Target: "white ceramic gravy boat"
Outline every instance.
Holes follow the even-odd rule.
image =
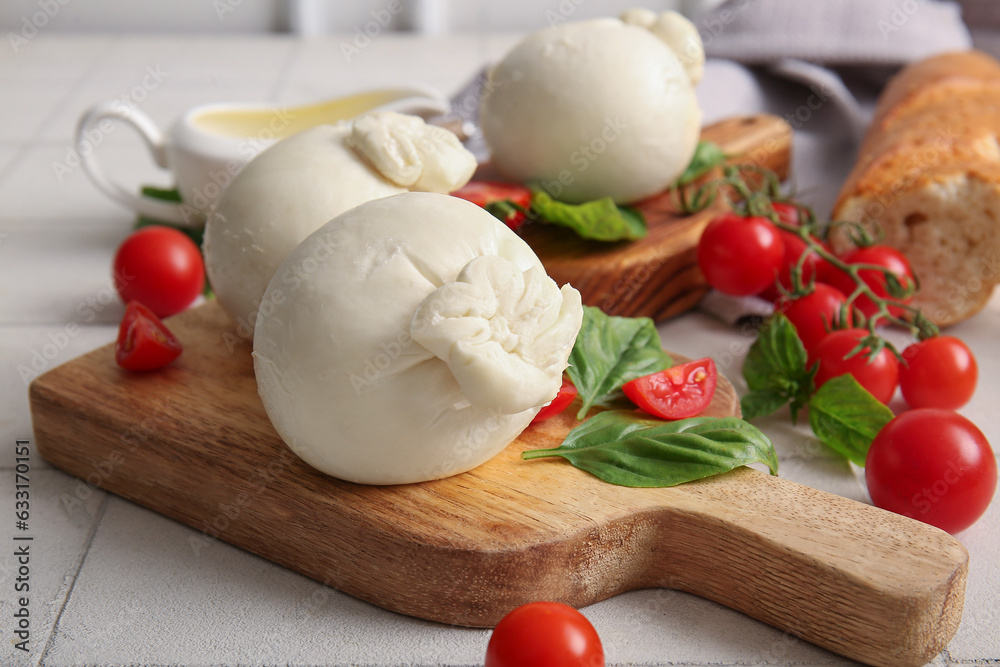
[[[314,104],[294,107],[277,107],[272,105],[224,103],[199,106],[188,111],[164,134],[147,115],[119,101],[108,102],[94,106],[81,117],[76,130],[75,141],[85,172],[99,189],[111,198],[143,215],[166,222],[195,227],[203,224],[206,212],[216,201],[224,188],[247,162],[263,149],[278,140],[313,126],[346,120],[366,112],[389,110],[429,117],[448,113],[449,101],[440,93],[428,87],[410,85],[366,91]],[[97,161],[95,148],[101,134],[111,131],[114,121],[125,121],[139,132],[158,166],[172,172],[183,203],[172,203],[136,194],[107,178]]]

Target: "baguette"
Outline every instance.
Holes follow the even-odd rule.
[[[921,286],[913,301],[938,326],[948,326],[973,315],[986,304],[1000,276],[1000,141],[1000,63],[982,52],[971,51],[937,55],[909,66],[891,80],[880,99],[870,128],[861,147],[857,163],[842,187],[831,218],[858,222],[871,229],[880,228],[883,242],[906,253]],[[836,252],[846,252],[852,245],[845,227],[834,227],[830,241]]]

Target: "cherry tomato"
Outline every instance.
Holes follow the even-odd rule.
[[[811,360],[813,360],[815,350],[820,341],[829,333],[834,323],[840,316],[841,307],[846,303],[846,297],[834,287],[821,283],[815,283],[813,291],[809,294],[796,299],[782,298],[775,305],[775,311],[784,313],[796,328],[799,336]],[[847,325],[852,323],[849,312]]]
[[[968,419],[953,411],[929,408],[920,408],[904,412],[887,424],[876,436],[867,455],[865,472],[869,493],[876,506],[917,519],[952,533],[957,533],[971,526],[987,509],[997,487],[997,464],[995,454],[982,432]]]
[[[579,611],[565,604],[554,602],[533,602],[518,607],[502,618],[495,628],[488,643],[485,660],[485,667],[604,667],[604,652],[598,634],[589,621]]]
[[[492,204],[490,211],[506,223],[511,229],[516,231],[523,223],[526,218],[525,214],[513,206],[503,204],[508,202],[526,210],[531,206],[532,193],[527,187],[518,184],[492,181],[471,181],[451,195],[467,200],[484,208]]]
[[[869,247],[855,249],[841,258],[848,264],[869,264],[884,267],[896,275],[904,286],[915,286],[914,274],[907,259],[900,251],[888,246],[875,245]],[[876,269],[866,269],[859,272],[859,276],[872,290],[880,298],[889,298],[885,275]],[[839,269],[834,269],[826,273],[825,280],[848,296],[855,290],[856,284],[850,275]],[[875,304],[865,294],[853,302],[866,317],[870,317],[876,310]],[[898,317],[904,310],[898,306],[890,306],[889,312]],[[907,304],[912,297],[900,301]]]
[[[784,246],[778,228],[764,217],[744,217],[730,212],[716,218],[706,227],[698,244],[697,255],[699,266],[709,285],[723,293],[740,296],[757,294],[775,280],[784,258]]]
[[[181,354],[182,348],[176,338],[153,312],[138,301],[131,301],[127,306],[124,316],[121,322],[115,347],[115,359],[117,364],[123,368],[135,371],[145,371],[159,369],[169,364]]]
[[[537,415],[533,418],[531,423],[541,422],[557,415],[564,411],[572,402],[578,394],[578,390],[569,379],[564,377],[562,385],[556,397],[547,405],[542,408]]]
[[[680,419],[694,416],[705,410],[713,398],[716,387],[718,374],[714,361],[710,358],[703,358],[635,379],[623,385],[624,394],[640,408],[650,414],[663,419]]]
[[[204,290],[205,271],[201,253],[193,241],[183,233],[170,227],[154,225],[141,228],[126,238],[116,252],[113,263],[113,275],[116,289],[124,302],[140,301],[161,318],[185,310]]]
[[[866,347],[854,355],[847,357],[869,333],[866,329],[850,328],[831,332],[820,341],[815,349],[815,358],[820,363],[815,379],[817,389],[834,377],[849,373],[878,400],[887,404],[892,398],[898,385],[898,361],[891,351],[884,348],[871,360],[868,355],[870,348]]]
[[[797,265],[802,255],[808,253],[802,267],[802,282],[805,286],[814,280],[819,280],[819,275],[831,265],[817,253],[810,249],[806,242],[796,234],[779,228],[784,245],[784,254],[782,264],[775,282],[770,284],[758,294],[762,298],[775,302],[783,295],[778,287],[778,283],[787,291],[792,288],[791,272],[793,267]],[[788,202],[773,202],[772,206],[779,220],[787,225],[798,227],[801,223],[801,212],[799,208]],[[815,242],[826,248],[826,244],[814,238]]]
[[[938,336],[911,345],[903,351],[904,364],[899,366],[899,383],[904,398],[912,408],[933,408],[956,409],[966,404],[974,392],[978,376],[978,369],[975,357],[966,345],[959,339],[948,336]]]

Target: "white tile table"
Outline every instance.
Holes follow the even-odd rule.
[[[192,529],[116,497],[91,489],[32,455],[31,651],[27,655],[13,648],[14,577],[14,442],[32,437],[23,370],[35,362],[46,369],[111,340],[123,307],[107,295],[110,257],[132,224],[132,215],[95,191],[78,168],[60,176],[52,164],[65,159],[76,117],[87,105],[131,93],[151,66],[169,74],[138,105],[160,123],[167,123],[189,105],[225,99],[297,103],[382,84],[417,80],[449,92],[457,89],[484,64],[502,54],[517,36],[503,34],[424,38],[384,33],[347,63],[338,37],[305,43],[277,37],[150,37],[62,36],[43,32],[18,50],[0,48],[0,493],[0,655],[0,664],[65,665],[474,665],[482,662],[489,631],[455,628],[396,615],[357,600],[221,542],[196,554],[187,545]],[[609,665],[838,665],[850,662],[713,603],[670,590],[632,592],[584,609],[604,639]],[[995,665],[1000,658],[1000,500],[977,525],[959,536],[972,555],[964,621],[955,639],[935,663]],[[795,169],[800,192],[821,210],[829,205],[851,157],[828,110],[820,110],[797,132]],[[778,447],[784,477],[866,502],[862,475],[815,446],[801,429],[775,418],[762,424]],[[1000,293],[982,313],[953,330],[973,347],[982,368],[982,386],[964,411],[995,441],[1000,441],[1000,345]],[[741,68],[714,62],[700,94],[708,119],[765,109],[785,114],[802,104],[803,91],[778,84],[765,95]],[[735,379],[749,339],[704,315],[692,312],[660,326],[666,346],[691,356],[715,355],[727,376]],[[130,130],[118,129],[101,149],[115,173],[132,184],[170,181],[153,167]]]

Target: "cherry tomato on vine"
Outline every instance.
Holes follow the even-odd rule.
[[[784,244],[784,257],[775,282],[771,284],[760,293],[761,297],[771,301],[776,301],[783,296],[778,287],[778,283],[785,291],[789,291],[793,288],[791,276],[793,267],[797,266],[802,255],[806,253],[806,258],[802,266],[801,281],[803,285],[807,285],[812,281],[818,280],[822,265],[829,264],[798,235],[784,230],[779,230]],[[822,245],[826,245],[817,240]]]
[[[120,325],[115,347],[115,359],[117,364],[123,368],[135,371],[145,371],[159,369],[169,364],[181,354],[182,347],[175,337],[152,311],[138,301],[131,301],[128,305]]]
[[[533,602],[518,607],[502,618],[495,628],[488,643],[485,660],[485,667],[604,667],[604,652],[599,636],[589,621],[579,611],[565,604],[554,602]]]
[[[863,248],[858,248],[844,255],[841,259],[848,264],[869,264],[884,267],[896,275],[904,286],[915,286],[914,274],[905,255],[894,248],[882,245],[875,245]],[[872,290],[880,298],[890,298],[884,274],[876,269],[867,269],[859,271],[859,276]],[[850,275],[839,269],[834,269],[825,273],[824,280],[839,289],[848,297],[855,290],[856,284]],[[861,295],[854,303],[866,317],[870,317],[877,309],[873,301],[865,295]],[[889,313],[898,317],[904,310],[898,306],[889,306]],[[913,297],[899,300],[903,303],[908,303]]]
[[[997,487],[997,464],[995,454],[982,432],[968,419],[953,411],[929,408],[918,408],[902,413],[882,428],[873,441],[867,455],[865,474],[869,492],[876,506],[923,521],[951,533],[957,533],[971,526],[987,509]]]
[[[908,346],[902,353],[905,363],[899,366],[899,383],[904,399],[913,408],[933,408],[956,409],[966,404],[973,395],[978,377],[978,367],[974,356],[969,348],[959,339],[948,336],[937,336]]]
[[[746,217],[731,213],[726,213],[714,219],[705,229],[698,244],[697,253],[699,266],[709,285],[726,294],[741,296],[757,294],[775,280],[784,258],[784,245],[778,229],[769,219],[756,216]]]
[[[713,398],[717,383],[718,374],[714,361],[710,358],[703,358],[635,379],[624,384],[622,388],[626,396],[641,409],[650,414],[663,419],[680,419],[694,416],[705,410]]]
[[[784,297],[775,304],[775,311],[784,313],[795,327],[811,361],[813,360],[814,352],[818,344],[832,330],[832,326],[840,316],[841,307],[846,303],[846,298],[837,288],[821,283],[815,283],[813,291],[809,294],[795,299]],[[847,325],[852,323],[849,312]]]
[[[170,227],[151,225],[140,229],[131,234],[117,249],[113,263],[113,275],[116,289],[124,302],[140,301],[161,318],[180,312],[189,306],[204,290],[205,272],[202,256],[196,244],[184,233]]]
[[[503,204],[509,202],[526,210],[531,206],[532,193],[527,187],[518,184],[495,181],[471,181],[460,189],[451,193],[452,195],[469,201],[481,207],[486,208],[490,205],[491,211],[495,215],[499,212],[499,216],[511,229],[516,231],[524,222],[526,218],[525,214],[513,206]]]
[[[886,404],[892,399],[898,385],[898,361],[891,351],[884,348],[872,359],[868,356],[870,349],[866,347],[854,355],[848,356],[869,333],[866,329],[850,328],[831,332],[820,341],[815,349],[815,358],[820,364],[814,381],[817,389],[834,377],[849,373],[878,400]]]
[[[541,408],[538,414],[532,419],[531,423],[535,423],[543,421],[562,413],[572,402],[578,394],[578,390],[568,378],[564,377],[561,387],[556,397],[547,405]]]

